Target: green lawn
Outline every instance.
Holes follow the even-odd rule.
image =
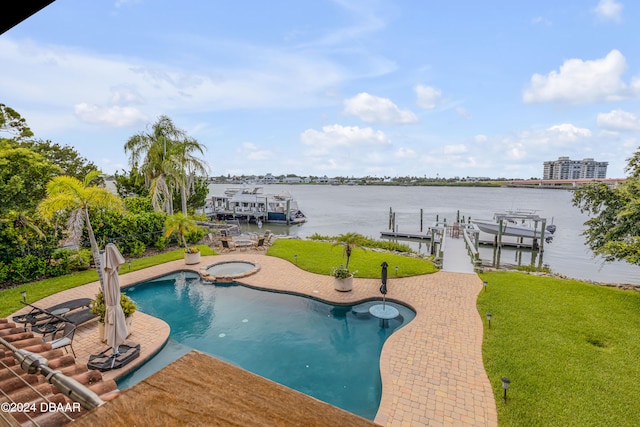
[[[577,281],[535,276],[518,273],[496,272],[480,275],[488,284],[487,290],[480,293],[477,307],[485,324],[483,355],[485,366],[496,395],[500,426],[640,426],[640,343],[640,293],[593,285]],[[511,379],[507,405],[502,402],[501,376]],[[487,328],[486,312],[492,313],[491,329]]]
[[[283,258],[295,264],[300,268],[310,272],[327,275],[331,273],[332,268],[346,263],[346,259],[343,255],[343,246],[330,244],[331,243],[297,239],[279,239],[267,250],[267,255]],[[350,259],[349,270],[353,272],[357,271],[356,278],[381,278],[381,264],[386,261],[389,265],[388,270],[389,277],[396,277],[395,267],[398,266],[398,277],[404,277],[432,273],[438,271],[431,262],[423,259],[383,252],[354,248]]]

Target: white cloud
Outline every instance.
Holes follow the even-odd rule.
[[[523,93],[523,101],[527,103],[553,101],[577,104],[581,103],[605,101],[617,101],[629,96],[627,85],[620,79],[626,68],[626,59],[619,51],[614,49],[606,57],[601,59],[584,61],[580,59],[571,59],[564,62],[559,71],[552,71],[547,75],[534,74],[528,87]]]
[[[395,151],[394,156],[398,158],[407,159],[415,159],[416,157],[416,153],[414,149],[402,147]]]
[[[261,161],[266,160],[273,158],[273,153],[269,150],[263,149],[257,145],[253,143],[249,142],[245,142],[241,144],[241,148],[237,148],[236,152],[244,157],[249,160]]]
[[[547,128],[551,135],[561,141],[573,142],[583,138],[588,138],[592,136],[591,130],[584,128],[579,128],[571,124],[564,123],[566,124],[555,125]]]
[[[430,86],[421,85],[417,85],[415,89],[417,97],[417,103],[421,108],[428,109],[435,109],[439,102],[442,96],[442,94],[440,90]]]
[[[551,26],[552,24],[552,22],[548,19],[544,17],[540,16],[536,16],[538,17],[534,17],[531,22],[534,24],[538,25]]]
[[[592,10],[600,20],[607,21],[620,22],[623,5],[615,0],[600,0],[597,6]]]
[[[462,107],[458,107],[454,109],[458,115],[464,118],[469,120],[474,118],[473,117],[472,114],[468,112],[469,111]]]
[[[203,69],[184,67],[179,63],[159,63],[139,57],[130,57],[106,55],[73,48],[0,38],[0,50],[3,54],[3,76],[0,80],[0,91],[7,99],[18,98],[25,104],[47,105],[52,115],[56,109],[70,111],[78,104],[81,113],[90,110],[110,110],[135,104],[143,115],[151,117],[176,111],[207,111],[239,108],[296,107],[325,104],[327,100],[326,92],[341,83],[349,71],[324,58],[275,48],[266,55],[264,46],[228,43],[209,46],[212,56],[240,58],[237,63],[229,61],[220,66]],[[51,82],[44,87],[32,83],[44,81]],[[89,117],[88,122],[106,122]]]
[[[600,113],[597,117],[597,122],[598,126],[606,130],[621,131],[631,131],[640,130],[640,118],[632,113],[617,109],[607,113]]]
[[[376,131],[371,128],[362,128],[355,126],[344,126],[335,124],[325,126],[319,131],[312,129],[305,130],[301,135],[301,142],[305,145],[312,147],[306,154],[313,156],[319,156],[331,153],[337,149],[347,149],[363,147],[369,147],[367,148],[392,145],[387,136],[381,131]]]
[[[106,125],[116,127],[123,127],[130,126],[137,123],[144,123],[147,119],[144,114],[134,107],[122,107],[118,106],[102,107],[95,105],[84,103],[76,104],[74,110],[77,117],[81,120],[88,123]]]
[[[391,100],[374,96],[364,92],[344,101],[344,112],[358,117],[367,123],[374,124],[378,123],[385,124],[397,124],[414,123],[419,120],[414,113],[408,110],[400,110]]]
[[[457,144],[453,145],[446,145],[443,147],[443,151],[445,155],[457,155],[466,153],[468,151],[467,147],[463,144]]]
[[[477,134],[479,135],[475,135],[473,139],[474,139],[474,141],[478,143],[482,143],[487,142],[488,138],[487,136],[482,134]]]

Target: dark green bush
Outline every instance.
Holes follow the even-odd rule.
[[[136,240],[130,245],[129,254],[132,257],[138,257],[144,254],[146,247],[144,243],[138,240]]]
[[[91,251],[87,249],[82,249],[74,252],[70,255],[69,262],[70,260],[69,266],[72,271],[81,271],[89,269],[92,256]]]
[[[159,250],[163,250],[167,247],[168,243],[168,239],[163,235],[159,235],[153,244],[154,247]]]

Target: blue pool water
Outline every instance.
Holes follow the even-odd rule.
[[[335,306],[304,297],[252,289],[237,284],[225,285],[202,284],[198,277],[185,279],[184,275],[172,275],[130,288],[125,291],[138,305],[139,310],[166,321],[171,327],[170,339],[165,347],[151,360],[137,370],[118,381],[119,388],[126,389],[175,360],[192,349],[196,349],[343,409],[372,420],[377,412],[382,391],[379,367],[379,358],[384,341],[396,330],[413,319],[416,313],[403,305],[386,302],[399,310],[400,316],[384,323],[368,314],[368,307],[381,302],[369,302],[355,306]]]

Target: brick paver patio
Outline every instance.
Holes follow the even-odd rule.
[[[435,274],[396,279],[390,274],[387,298],[410,305],[417,313],[414,320],[393,334],[384,344],[380,364],[383,388],[381,403],[375,422],[387,426],[455,425],[497,426],[496,404],[490,382],[484,369],[481,350],[483,329],[482,320],[476,308],[476,298],[482,287],[481,279],[474,274],[440,272]],[[353,291],[345,293],[334,291],[332,277],[305,272],[285,260],[249,252],[203,257],[200,264],[189,266],[181,260],[129,273],[124,266],[120,280],[123,287],[182,270],[198,271],[202,267],[224,260],[247,260],[260,264],[260,272],[239,281],[253,287],[294,292],[333,303],[351,303],[366,299],[379,297],[379,279],[354,279]],[[133,332],[128,339],[141,344],[141,357],[120,370],[105,373],[105,378],[118,378],[138,366],[156,353],[168,339],[169,327],[165,322],[138,311],[133,316]],[[78,328],[74,342],[78,362],[86,363],[90,355],[105,347],[98,338],[97,322],[93,321]],[[95,297],[100,285],[96,282],[50,296],[38,302],[38,306],[48,306],[66,300],[82,297]]]

